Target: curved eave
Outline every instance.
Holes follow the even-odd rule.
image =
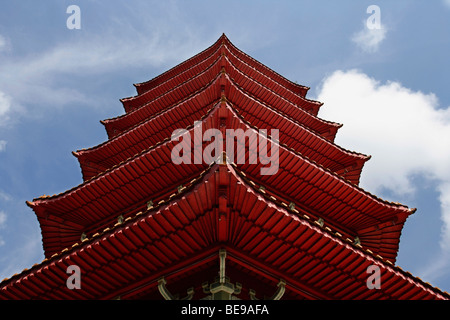
[[[155,199],[155,195],[171,186],[175,188],[182,181],[188,181],[209,164],[175,165],[171,159],[171,151],[175,145],[173,141],[165,141],[108,170],[75,188],[51,197],[41,197],[28,204],[34,209],[38,217],[46,218],[49,213],[85,226],[94,224],[115,217],[124,211],[144,205],[150,199]],[[411,212],[407,207],[384,202],[352,184],[348,181],[297,153],[280,145],[280,171],[269,177],[260,175],[261,164],[239,164],[237,168],[265,187],[282,193],[293,200],[298,208],[303,208],[339,225],[348,227],[357,233],[359,229],[366,228],[398,218],[403,222]],[[203,119],[204,130],[217,127],[218,113],[228,116],[231,128],[255,129],[243,122],[230,106],[222,106],[222,111],[215,107],[208,116]],[[189,132],[193,143],[195,131],[192,127]],[[258,133],[259,139],[267,139]]]
[[[282,113],[285,114],[322,135],[328,140],[333,141],[337,131],[342,125],[321,119],[315,116],[298,106],[248,77],[233,66],[226,60],[217,62],[202,73],[184,84],[149,102],[145,105],[131,112],[121,116],[102,121],[107,131],[109,138],[112,138],[127,130],[131,127],[143,121],[151,115],[160,111],[183,100],[183,96],[190,96],[196,93],[218,76],[223,72],[226,72],[228,82],[232,82],[241,87],[257,99],[269,104]],[[226,91],[230,83],[223,83]]]
[[[316,222],[290,211],[276,202],[260,197],[255,189],[235,174],[232,166],[214,165],[191,187],[169,201],[153,207],[84,240],[0,283],[0,299],[7,299],[109,299],[133,291],[135,287],[156,283],[159,277],[172,273],[194,263],[193,258],[200,255],[205,258],[220,246],[230,251],[230,259],[239,259],[251,263],[254,268],[267,275],[282,275],[291,288],[303,289],[313,299],[450,299],[450,295],[436,288],[358,245],[330,229],[319,227]],[[66,268],[74,264],[80,266],[84,273],[82,290],[69,290],[66,285]],[[366,283],[367,275],[366,270],[369,265],[377,265],[381,270],[382,290],[368,290]],[[224,178],[227,182],[227,203],[220,203],[219,197],[208,197],[215,193],[218,185],[224,185]],[[223,205],[227,208],[222,215],[214,207]],[[128,272],[121,274],[124,267]]]
[[[84,179],[87,180],[164,139],[170,136],[173,130],[188,127],[201,118],[201,112],[216,99],[220,97],[221,93],[219,80],[216,81],[188,100],[164,110],[121,134],[101,144],[94,148],[81,150],[74,153],[80,163]],[[277,128],[281,130],[281,142],[300,153],[336,173],[343,176],[352,182],[358,184],[363,165],[370,157],[343,149],[307,128],[301,124],[286,117],[270,107],[259,102],[249,96],[235,85],[231,85],[228,91],[229,99],[240,114],[251,124],[261,128]]]

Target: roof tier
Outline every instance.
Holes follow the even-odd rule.
[[[194,287],[194,299],[204,298],[202,285],[206,275],[211,275],[218,270],[218,249],[227,249],[227,275],[238,277],[230,280],[241,282],[244,288],[238,298],[248,298],[249,289],[256,289],[259,294],[265,294],[264,288],[274,288],[280,279],[286,282],[285,298],[318,299],[449,299],[450,295],[411,275],[337,232],[304,215],[299,214],[276,199],[269,197],[242,178],[235,166],[228,164],[214,164],[201,173],[191,184],[179,193],[73,245],[62,252],[0,283],[0,299],[106,299],[158,298],[158,281],[163,275],[169,284],[177,281],[179,291]],[[81,290],[69,290],[66,284],[67,267],[71,265],[77,265],[84,271]],[[369,290],[367,286],[367,268],[372,265],[379,266],[383,290]],[[259,282],[250,281],[256,277],[263,280]]]
[[[138,96],[121,100],[127,113],[118,117],[102,121],[107,132],[109,139],[127,130],[135,124],[144,120],[154,112],[161,110],[161,103],[166,107],[177,103],[208,85],[215,76],[224,70],[233,78],[237,85],[267,103],[281,110],[292,109],[290,112],[292,117],[308,126],[313,130],[322,134],[332,142],[337,130],[341,125],[323,120],[316,117],[319,108],[322,104],[318,102],[306,99],[292,93],[272,80],[267,78],[257,77],[258,73],[251,68],[244,68],[250,75],[256,74],[254,79],[236,67],[225,53],[217,57],[213,56],[203,62],[195,68],[191,69],[148,91]],[[240,65],[244,65],[241,61]]]
[[[71,245],[78,240],[82,233],[91,234],[115,222],[120,215],[125,217],[143,209],[151,199],[153,203],[163,197],[175,192],[178,188],[197,176],[209,163],[202,162],[198,164],[184,164],[176,165],[172,159],[172,150],[178,142],[167,139],[152,147],[72,189],[58,195],[38,198],[29,203],[36,213],[41,226],[46,256],[50,256]],[[238,163],[238,169],[269,192],[294,204],[297,209],[310,216],[324,219],[328,225],[333,225],[335,229],[354,238],[358,236],[362,244],[387,259],[395,262],[401,228],[406,218],[412,211],[405,206],[389,203],[372,196],[349,181],[283,145],[279,145],[279,170],[273,175],[261,175],[261,169],[265,166],[260,163],[254,164],[240,164],[235,158],[228,161]],[[272,141],[242,119],[233,109],[229,103],[222,100],[202,118],[202,131],[198,132],[192,125],[188,130],[190,148],[194,148],[195,135],[202,135],[206,130],[220,127],[224,122],[227,129],[253,130],[255,139],[246,142],[245,159],[249,159],[254,152],[253,143],[264,141],[271,147]],[[202,152],[210,145],[203,141]],[[387,227],[395,224],[395,231]],[[377,238],[372,239],[375,231]],[[228,150],[224,141],[224,150]],[[238,154],[237,145],[234,154]],[[187,143],[184,139],[179,143]],[[67,225],[63,221],[71,221]]]
[[[254,69],[259,73],[263,75],[267,78],[272,79],[294,93],[304,97],[309,89],[308,87],[292,82],[260,62],[254,59],[233,45],[224,33],[213,45],[196,55],[186,60],[178,65],[163,73],[151,80],[141,83],[135,84],[135,86],[139,96],[140,95],[167,81],[203,61],[215,53],[218,48],[225,48],[246,64]]]
[[[161,141],[170,137],[174,130],[188,127],[201,118],[216,100],[226,93],[228,101],[232,103],[234,109],[242,115],[250,123],[262,129],[278,128],[280,132],[280,142],[354,183],[358,184],[363,165],[370,157],[343,149],[319,135],[301,123],[293,120],[288,116],[250,96],[233,82],[228,76],[223,73],[201,91],[180,103],[169,107],[154,115],[119,135],[94,148],[81,150],[74,153],[80,163],[84,179],[87,180]]]
[[[229,63],[233,64],[234,68],[239,70],[253,80],[287,100],[316,116],[322,103],[307,99],[303,96],[297,94],[293,92],[246,63],[233,54],[226,45],[223,45],[211,55],[186,70],[148,90],[136,96],[127,98],[121,99],[126,113],[141,107],[150,101],[191,79],[215,63],[221,57],[225,57]]]

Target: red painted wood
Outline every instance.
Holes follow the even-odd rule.
[[[169,273],[171,278],[182,272],[193,272],[209,259],[198,259],[207,252],[218,251],[219,246],[226,246],[228,253],[228,259],[267,279],[283,278],[288,283],[287,291],[305,296],[310,299],[358,299],[363,297],[369,299],[449,299],[448,295],[431,286],[357,247],[350,245],[341,237],[316,225],[311,221],[288,211],[275,200],[266,199],[247,182],[235,174],[232,166],[214,165],[194,187],[162,206],[145,212],[65,252],[39,264],[17,276],[3,282],[0,288],[0,298],[7,299],[11,298],[32,299],[37,297],[54,299],[107,298],[134,292],[136,286],[153,285],[159,276]],[[213,198],[209,206],[203,207],[199,202],[221,186],[224,180],[228,183],[226,208],[232,208],[244,204],[239,210],[233,210],[225,221],[228,231],[220,243],[220,226],[218,210],[220,198]],[[376,263],[382,270],[383,278],[390,286],[374,294],[368,290],[365,283],[367,266]],[[84,274],[82,291],[68,290],[65,286],[65,268],[72,263],[79,265]],[[219,179],[219,170],[226,173],[227,180]],[[181,237],[183,229],[189,234],[192,240]],[[194,241],[198,245],[189,249],[189,241]],[[290,226],[290,232],[279,232]],[[36,287],[41,282],[45,282],[47,286]],[[189,216],[186,211],[193,211]]]

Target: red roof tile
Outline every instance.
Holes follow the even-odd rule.
[[[260,274],[269,279],[283,278],[288,285],[287,291],[311,299],[450,299],[449,295],[427,284],[359,247],[350,244],[332,231],[317,226],[311,221],[280,206],[277,201],[272,201],[258,195],[258,191],[238,176],[232,166],[214,165],[192,185],[168,202],[136,215],[113,227],[84,241],[80,244],[48,259],[19,275],[3,281],[0,286],[0,299],[110,299],[120,295],[129,295],[145,288],[150,291],[156,289],[157,280],[163,275],[180,276],[180,272],[192,272],[213,259],[212,254],[220,247],[226,247],[231,264],[251,269],[253,275]],[[66,267],[77,264],[83,271],[82,290],[69,290],[66,285]],[[384,290],[368,290],[366,283],[367,275],[366,270],[369,265],[377,265],[381,271],[381,283],[387,286]],[[220,200],[219,185],[227,200],[224,212],[217,210]],[[216,243],[220,237],[223,242]]]

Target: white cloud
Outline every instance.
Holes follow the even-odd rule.
[[[446,181],[441,182],[438,188],[440,193],[439,199],[441,203],[442,212],[443,212],[442,216],[443,224],[443,232],[444,236],[442,242],[442,246],[450,252],[450,182],[447,175]]]
[[[86,96],[77,88],[66,85],[76,75],[93,82],[102,81],[113,72],[122,71],[131,68],[135,69],[161,66],[166,64],[171,67],[174,63],[178,63],[210,45],[213,39],[206,37],[193,27],[197,22],[186,20],[185,14],[175,2],[165,1],[157,4],[140,1],[132,5],[126,2],[109,7],[95,3],[91,5],[104,13],[98,22],[90,24],[82,24],[82,31],[69,31],[66,37],[53,46],[38,50],[31,49],[28,55],[10,55],[0,59],[0,67],[2,75],[0,79],[0,91],[9,96],[13,104],[14,114],[36,114],[36,111],[29,113],[30,109],[38,102],[40,106],[59,107],[75,102],[89,103],[93,97]],[[0,35],[0,47],[13,52],[14,50],[7,35]],[[136,79],[136,81],[144,81],[149,79]],[[165,14],[158,14],[159,10]]]
[[[369,29],[365,24],[363,29],[356,33],[352,36],[351,40],[364,51],[370,53],[377,52],[382,41],[386,38],[387,30],[385,27]]]
[[[323,85],[317,99],[325,103],[321,109],[320,116],[325,119],[336,121],[344,124],[337,135],[336,144],[373,156],[365,165],[361,179],[361,186],[376,194],[380,194],[384,187],[399,196],[414,195],[415,188],[411,181],[413,175],[420,174],[437,182],[440,194],[441,210],[443,225],[441,247],[450,252],[450,181],[450,139],[450,108],[440,110],[436,95],[413,91],[396,82],[381,83],[356,70],[337,71],[323,81]]]
[[[206,48],[210,43],[211,39],[206,39],[194,33],[188,28],[173,31],[177,28],[177,23],[171,23],[161,18],[146,22],[138,28],[125,17],[121,17],[113,24],[111,29],[103,29],[98,33],[88,33],[82,37],[69,38],[52,47],[40,52],[33,52],[26,56],[6,57],[0,60],[0,68],[2,72],[0,79],[0,126],[21,116],[30,116],[42,114],[42,109],[36,109],[36,103],[45,108],[60,108],[72,103],[90,103],[93,98],[86,95],[76,87],[70,87],[66,84],[74,75],[94,82],[98,79],[103,80],[106,74],[132,68],[159,67],[163,65],[177,63],[198,52],[198,48]],[[137,82],[149,79],[136,79]],[[89,80],[94,76],[96,80]],[[99,105],[97,100],[94,105]]]

